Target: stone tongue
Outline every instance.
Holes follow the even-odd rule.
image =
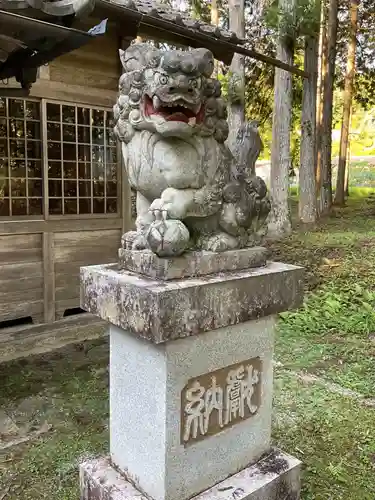
[[[175,121],[186,122],[186,124],[189,120],[189,117],[183,113],[181,112],[177,112],[170,115],[167,115],[166,118],[167,121]]]

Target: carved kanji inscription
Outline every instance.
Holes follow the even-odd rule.
[[[261,405],[261,390],[262,362],[258,357],[190,379],[182,391],[181,398],[181,443],[187,445],[218,433],[223,430],[255,415]]]

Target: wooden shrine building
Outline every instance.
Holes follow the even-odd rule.
[[[117,49],[126,47],[139,34],[193,47],[204,46],[212,50],[216,58],[229,64],[234,53],[239,52],[294,72],[298,71],[272,59],[247,49],[235,34],[190,18],[164,4],[157,4],[150,0],[40,0],[0,0],[0,114],[0,361],[53,348],[66,343],[98,336],[105,330],[103,324],[79,310],[79,266],[115,261],[122,233],[131,226],[130,193],[122,170],[119,149],[112,131],[112,107],[116,100],[118,81],[121,71]]]

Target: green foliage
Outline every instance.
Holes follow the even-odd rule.
[[[295,0],[295,7],[293,11],[280,8],[278,0],[272,0],[264,15],[264,19],[265,23],[283,35],[285,35],[294,40],[295,40],[302,36],[317,34],[319,31],[320,9],[318,0]]]
[[[242,83],[242,79],[237,75],[229,71],[224,75],[219,73],[218,78],[222,87],[222,94],[229,104],[233,104],[238,105],[244,104],[243,99],[244,91]]]
[[[369,69],[368,71],[357,74],[355,79],[354,86],[354,90],[355,100],[365,109],[369,109],[375,106],[375,69]]]
[[[298,311],[290,313],[284,313],[281,315],[283,322],[282,328],[284,331],[290,329],[291,334],[295,334],[299,331],[303,331],[307,337],[323,331],[332,334],[336,333],[342,338],[347,335],[363,335],[367,332],[375,331],[375,292],[364,289],[357,283],[342,289],[335,286],[329,286],[315,293],[309,295],[304,304],[302,309]]]
[[[208,3],[200,0],[190,0],[191,12],[193,17],[197,19],[201,19],[203,21],[210,23],[210,8]]]

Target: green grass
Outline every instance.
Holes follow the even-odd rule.
[[[304,306],[298,311],[283,314],[279,322],[276,346],[276,360],[282,365],[276,368],[273,425],[273,443],[302,459],[304,464],[302,500],[375,500],[375,407],[365,406],[364,401],[335,393],[322,383],[311,381],[311,374],[361,393],[367,398],[375,398],[375,198],[369,190],[354,190],[347,207],[335,211],[330,218],[324,219],[314,230],[307,232],[297,224],[293,234],[281,242],[271,244],[272,259],[302,265],[306,268],[306,298]],[[107,344],[98,342],[64,348],[60,352],[19,361],[0,366],[0,407],[13,414],[20,426],[24,417],[18,405],[26,399],[33,408],[30,430],[38,428],[45,420],[52,426],[50,431],[37,439],[0,453],[0,492],[9,491],[4,500],[75,500],[79,499],[78,464],[84,457],[106,453],[108,445],[108,361]],[[297,207],[295,197],[291,207]]]
[[[273,437],[278,445],[300,459],[304,465],[301,500],[375,500],[375,480],[374,476],[375,450],[374,427],[374,409],[362,408],[356,401],[334,394],[315,384],[310,385],[299,381],[285,370],[277,370],[275,378],[275,399],[273,421]]]
[[[108,382],[107,378],[108,352],[106,344],[95,342],[86,345],[70,346],[58,353],[30,358],[28,362],[20,361],[9,363],[2,367],[0,378],[0,407],[10,413],[16,409],[18,402],[24,398],[41,400],[42,409],[33,416],[33,424],[37,429],[44,420],[52,426],[51,430],[36,440],[9,449],[0,453],[0,493],[10,488],[5,500],[75,500],[79,499],[78,470],[78,463],[86,457],[106,453],[109,439],[107,426],[108,410]],[[15,412],[15,420],[22,421],[20,412]],[[31,402],[30,406],[36,406],[36,402]]]
[[[325,225],[307,233],[298,232],[274,247],[274,252],[278,260],[284,260],[303,265],[306,269],[306,287],[308,292],[303,308],[298,311],[281,315],[277,345],[277,355],[286,366],[294,370],[303,369],[362,393],[368,397],[375,397],[375,373],[374,367],[375,348],[375,199],[357,197],[350,200],[348,207],[337,211],[333,217],[325,221]]]
[[[275,415],[273,436],[277,444],[300,458],[305,465],[302,500],[374,500],[375,493],[375,408],[366,408],[358,401],[334,394],[318,384],[307,384],[296,378],[295,373],[315,375],[328,382],[332,382],[362,394],[366,398],[375,398],[375,193],[365,188],[352,188],[350,200],[345,208],[335,210],[331,217],[324,220],[312,231],[297,230],[288,238],[270,247],[275,259],[305,266],[306,273],[306,296],[304,305],[300,310],[282,314],[279,322],[276,346],[276,358],[284,367],[276,371]],[[297,206],[294,198],[291,207]]]

